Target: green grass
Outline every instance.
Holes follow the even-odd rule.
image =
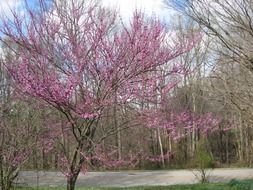
[[[210,183],[202,184],[184,185],[164,186],[152,186],[154,187],[148,186],[139,187],[121,188],[109,188],[89,187],[77,187],[76,190],[253,190],[253,180],[246,180],[240,181],[236,180],[232,180],[231,182],[224,184],[226,183]],[[32,187],[22,187],[18,188],[14,188],[14,190],[64,190],[67,188],[63,187],[41,187],[37,189],[38,188]]]

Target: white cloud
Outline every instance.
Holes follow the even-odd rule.
[[[136,10],[140,10],[146,14],[146,15],[150,16],[154,15],[158,16],[161,20],[168,20],[173,13],[175,13],[175,12],[166,8],[163,2],[163,0],[101,0],[103,1],[103,5],[107,7],[114,8],[118,9],[122,18],[124,19],[128,19],[132,17],[134,11]]]
[[[20,6],[22,3],[22,1],[20,0],[0,0],[0,15],[3,16],[10,16],[12,14],[11,11],[12,10],[17,10]]]

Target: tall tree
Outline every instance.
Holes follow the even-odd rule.
[[[249,164],[251,159],[249,159],[250,155],[250,143],[252,127],[252,91],[252,70],[253,66],[252,57],[252,45],[253,24],[252,20],[253,14],[253,5],[252,0],[202,0],[182,1],[168,0],[167,2],[170,6],[172,5],[200,25],[207,38],[208,38],[213,42],[209,49],[213,52],[210,56],[213,59],[216,66],[216,71],[211,74],[214,89],[213,94],[216,94],[216,99],[224,105],[224,112],[235,115],[238,124],[237,143],[240,160],[244,160]]]
[[[119,132],[119,127],[105,132],[104,136],[94,139],[97,129],[97,123],[104,115],[105,111],[116,103],[120,105],[133,105],[141,101],[151,101],[156,94],[160,66],[167,64],[171,60],[183,53],[189,51],[199,40],[202,36],[198,34],[189,39],[172,43],[168,39],[165,30],[158,20],[152,19],[145,19],[142,13],[135,13],[129,27],[117,22],[117,14],[106,10],[92,2],[70,0],[72,1],[52,1],[50,7],[46,4],[41,3],[39,12],[28,10],[25,16],[15,13],[12,20],[3,20],[3,25],[0,30],[2,36],[8,37],[12,43],[16,45],[17,49],[12,49],[17,58],[3,63],[6,67],[15,83],[15,87],[26,95],[37,99],[59,111],[67,121],[62,132],[73,140],[73,146],[68,155],[65,145],[61,147],[61,163],[68,167],[65,173],[67,180],[67,190],[74,190],[76,180],[91,152],[95,152],[96,146],[105,138],[111,134]],[[176,65],[166,72],[167,76],[182,74],[182,70]],[[58,134],[57,125],[48,126],[49,136],[54,137]],[[131,107],[138,109],[137,105]],[[143,83],[148,84],[143,88]],[[118,100],[115,102],[115,95]]]

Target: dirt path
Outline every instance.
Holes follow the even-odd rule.
[[[102,186],[119,187],[142,186],[168,185],[181,184],[190,184],[198,182],[192,171],[186,170],[170,170],[166,171],[135,171],[113,172],[90,172],[85,175],[80,175],[77,181],[77,186]],[[62,186],[66,184],[64,176],[59,172],[48,172],[22,171],[19,176],[18,183],[19,183],[31,186],[36,186],[37,184],[40,186]],[[213,182],[227,182],[233,179],[253,179],[253,169],[240,168],[236,169],[216,169],[210,172],[210,180]]]

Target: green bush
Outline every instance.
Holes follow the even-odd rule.
[[[204,140],[200,140],[198,144],[196,153],[195,157],[195,161],[197,168],[204,168],[202,169],[213,168],[214,166],[214,160],[213,158],[208,151],[206,147],[206,144]]]
[[[208,151],[206,147],[206,143],[204,140],[200,140],[198,144],[195,156],[195,164],[197,171],[197,173],[194,173],[194,174],[198,180],[202,183],[206,183],[209,182],[210,169],[213,169],[214,165],[214,160],[213,158]]]

